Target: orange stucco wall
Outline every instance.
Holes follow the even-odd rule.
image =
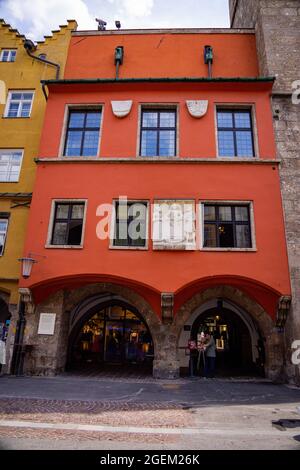
[[[216,162],[217,152],[215,110],[217,104],[245,104],[254,106],[257,153],[258,159],[271,160],[276,158],[270,101],[272,82],[196,83],[123,83],[76,84],[50,85],[39,156],[51,161],[39,161],[24,254],[39,253],[38,263],[34,265],[30,279],[21,281],[21,287],[31,287],[37,303],[59,288],[73,288],[91,282],[114,281],[131,287],[145,297],[159,315],[161,292],[175,292],[175,311],[194,293],[217,283],[237,286],[259,303],[274,317],[278,296],[290,294],[290,286],[277,162],[260,163],[253,161],[246,163],[230,163]],[[109,249],[109,240],[99,240],[96,235],[96,226],[100,219],[96,214],[97,207],[120,196],[126,196],[130,199],[175,199],[253,201],[255,232],[257,250],[252,252],[172,251],[153,251],[151,243],[147,251]],[[214,47],[214,76],[233,77],[258,76],[254,34],[182,34],[124,35],[106,33],[102,35],[75,35],[72,39],[64,78],[111,78],[115,77],[114,48],[119,44],[125,46],[125,59],[120,72],[120,77],[199,77],[207,75],[207,69],[203,62],[203,46],[208,43]],[[211,159],[211,162],[149,163],[136,160],[139,149],[139,105],[151,103],[170,103],[178,107],[178,158]],[[103,110],[98,162],[88,161],[73,162],[56,161],[60,152],[67,105],[100,104]],[[88,199],[83,249],[46,248],[52,200],[61,199]],[[186,100],[203,99],[209,101],[208,113],[200,119],[191,118],[186,106]],[[134,100],[131,112],[126,118],[118,119],[112,113],[111,100]],[[116,157],[129,158],[134,161],[123,163],[115,161]],[[202,228],[197,217],[197,234]]]
[[[184,33],[131,34],[112,34],[108,32],[97,35],[87,35],[83,33],[72,37],[65,72],[65,78],[90,78],[95,77],[100,78],[115,77],[114,52],[116,46],[124,46],[124,61],[120,68],[120,78],[147,77],[196,77],[207,76],[207,67],[204,63],[203,56],[203,49],[205,45],[213,46],[214,54],[213,73],[214,77],[252,77],[258,75],[258,70],[255,39],[254,33],[245,34],[225,33]]]
[[[214,158],[217,154],[215,115],[216,104],[254,104],[258,139],[258,155],[263,158],[274,158],[276,154],[269,94],[272,84],[268,83],[225,83],[211,84],[195,83],[183,84],[174,83],[170,84],[162,83],[158,84],[138,83],[131,84],[124,83],[120,84],[72,85],[51,85],[41,142],[39,155],[43,157],[58,157],[62,137],[65,112],[67,104],[103,104],[103,121],[99,157],[135,157],[139,149],[139,106],[144,103],[170,103],[179,106],[179,125],[178,129],[179,137],[178,154],[182,157],[193,157]],[[201,120],[191,117],[185,104],[188,99],[209,99],[208,113]],[[132,112],[124,119],[115,118],[111,109],[111,100],[129,100],[133,100]]]
[[[122,165],[105,163],[53,164],[38,164],[38,175],[31,210],[27,242],[25,252],[31,252],[46,256],[35,265],[30,280],[21,282],[23,286],[33,286],[38,283],[58,277],[77,276],[83,280],[86,275],[115,276],[148,286],[157,291],[173,292],[194,281],[211,276],[238,276],[254,280],[282,293],[289,293],[289,280],[279,185],[278,169],[269,165],[264,166],[252,164],[242,166],[223,164],[183,164],[179,165],[159,164],[132,164]],[[100,219],[96,214],[97,206],[102,203],[109,203],[120,195],[126,195],[132,199],[177,198],[235,200],[252,200],[254,205],[255,228],[257,247],[257,252],[204,252],[200,251],[184,252],[156,252],[151,249],[151,243],[148,251],[109,250],[109,240],[99,240],[96,235],[96,226]],[[87,216],[83,249],[45,249],[51,206],[51,200],[56,198],[81,198],[88,199]]]

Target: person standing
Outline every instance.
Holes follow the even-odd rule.
[[[204,374],[206,378],[213,378],[214,376],[215,368],[216,352],[216,348],[215,341],[213,336],[209,334],[208,333],[206,337],[205,358],[205,365]]]

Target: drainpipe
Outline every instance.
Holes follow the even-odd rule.
[[[24,43],[24,47],[27,53],[30,57],[43,63],[46,64],[56,67],[56,79],[59,79],[60,69],[60,65],[57,63],[52,62],[42,58],[36,56],[31,53],[36,50],[36,47],[32,41],[28,39],[26,39]]]
[[[41,81],[42,85],[42,90],[45,97],[46,101],[48,100],[48,96],[46,92],[46,85],[44,81]]]
[[[24,353],[24,347],[23,342],[26,323],[25,310],[25,302],[20,301],[19,306],[19,318],[17,322],[13,356],[12,360],[11,373],[18,376],[23,375]]]

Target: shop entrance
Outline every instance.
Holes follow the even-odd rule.
[[[123,375],[127,372],[133,371],[144,374],[152,373],[152,365],[154,354],[152,337],[146,324],[140,317],[138,313],[129,308],[119,305],[111,305],[100,310],[87,318],[84,318],[73,335],[73,340],[70,348],[68,369],[77,370],[120,371]]]
[[[191,331],[191,339],[195,341],[199,341],[201,332],[208,333],[213,336],[216,347],[216,357],[215,376],[264,376],[264,348],[262,339],[257,330],[251,336],[251,331],[243,319],[235,312],[226,308],[218,308],[213,308],[199,315],[193,323]],[[196,369],[199,375],[203,375],[203,353],[198,353]]]

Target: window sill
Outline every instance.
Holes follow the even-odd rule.
[[[172,252],[181,251],[196,251],[196,246],[175,245],[171,245],[158,245],[154,246],[153,244],[153,251],[174,251]]]
[[[146,251],[148,250],[148,246],[143,247],[139,247],[123,246],[115,246],[111,245],[110,244],[109,249],[114,250],[129,250],[142,251]]]
[[[201,250],[200,251],[219,252],[257,252],[257,249],[255,248],[223,248],[215,247],[217,248],[207,247],[203,247],[199,249]]]
[[[137,155],[136,159],[153,159],[157,160],[162,159],[173,159],[175,160],[180,158],[180,156],[179,155],[169,156],[161,156],[157,155],[149,156],[145,156]]]
[[[246,160],[255,161],[260,160],[259,157],[255,156],[243,156],[245,157],[239,156],[217,156],[217,159],[220,160],[235,160],[242,161]]]
[[[66,160],[70,159],[75,160],[98,160],[100,158],[99,155],[93,156],[66,156],[62,155],[58,157],[61,160]]]
[[[46,244],[45,247],[47,249],[78,249],[83,249],[83,245],[56,245]]]
[[[1,185],[2,184],[5,183],[9,183],[14,184],[19,182],[19,180],[11,181],[6,181],[0,180]]]
[[[17,117],[9,116],[4,116],[3,114],[2,119],[30,119],[31,116],[15,116]]]

